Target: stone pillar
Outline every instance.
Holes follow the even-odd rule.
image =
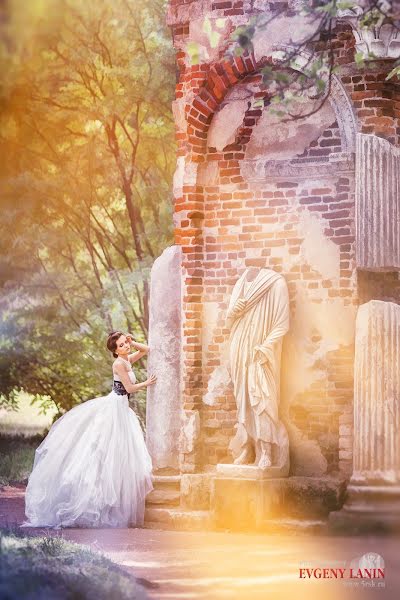
[[[390,142],[374,135],[366,134],[357,134],[356,164],[356,259],[358,268],[374,271],[392,271],[400,269],[400,149],[394,146]]]
[[[387,528],[400,527],[400,329],[400,306],[394,303],[374,300],[359,307],[356,322],[356,334],[354,400],[353,472],[347,491],[347,499],[341,511],[329,515],[332,521],[346,526],[350,525]]]
[[[154,471],[164,469],[179,470],[179,441],[181,412],[180,389],[181,367],[181,274],[182,252],[180,246],[175,245],[165,249],[161,256],[154,262],[151,273],[149,317],[149,343],[148,372],[157,374],[157,383],[147,388],[146,425],[146,442],[152,458]]]

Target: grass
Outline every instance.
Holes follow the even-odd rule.
[[[88,547],[67,541],[59,536],[30,537],[29,535],[0,530],[0,598],[7,600],[96,600],[103,598],[109,600],[144,600],[148,597],[145,591],[134,577],[100,553]]]

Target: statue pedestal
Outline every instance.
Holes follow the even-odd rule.
[[[285,481],[289,473],[289,458],[283,466],[273,466],[263,469],[255,465],[217,464],[216,473],[211,491],[211,505],[216,526],[218,527],[242,530],[260,529],[265,520],[279,515],[283,501]]]
[[[240,465],[218,464],[211,491],[211,507],[216,528],[243,531],[260,529],[265,518],[272,518],[279,515],[279,508],[283,500],[285,478],[265,477],[263,471],[256,466],[246,465]]]

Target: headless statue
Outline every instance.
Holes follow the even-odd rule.
[[[278,415],[280,387],[280,363],[283,337],[289,328],[289,301],[287,285],[283,276],[268,268],[247,268],[236,283],[232,292],[227,315],[227,324],[230,329],[229,346],[229,366],[237,407],[237,421],[235,437],[231,441],[230,446],[235,464],[254,464],[263,469],[273,466],[283,466],[288,459],[288,438],[286,430]]]

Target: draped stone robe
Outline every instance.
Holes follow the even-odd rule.
[[[288,457],[288,439],[286,430],[278,415],[280,387],[280,366],[282,339],[289,328],[289,301],[287,285],[283,276],[270,269],[262,268],[252,282],[245,282],[249,268],[243,274],[236,283],[232,292],[227,314],[228,326],[231,322],[229,342],[229,366],[237,407],[237,429],[236,434],[230,445],[234,458],[239,456],[245,444],[252,440],[268,442],[277,445],[274,454],[273,464],[283,465]],[[244,311],[234,316],[232,311],[238,299],[243,299],[247,302]]]

